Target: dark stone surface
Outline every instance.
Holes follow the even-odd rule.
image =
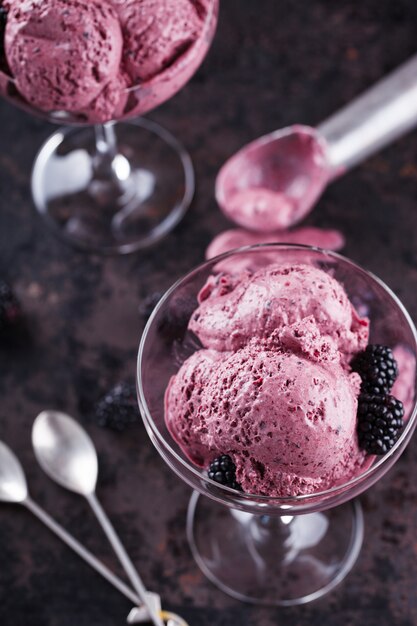
[[[139,308],[147,296],[164,289],[199,261],[212,236],[228,225],[213,200],[213,183],[220,164],[247,140],[294,122],[317,123],[416,51],[417,4],[411,0],[368,0],[364,2],[223,0],[218,32],[212,50],[200,71],[180,94],[150,115],[180,137],[190,151],[197,170],[198,188],[193,207],[181,225],[154,250],[124,258],[104,258],[77,253],[50,234],[33,210],[29,190],[30,168],[38,147],[54,128],[0,102],[0,275],[11,281],[26,311],[30,335],[23,345],[0,349],[0,438],[15,448],[27,472],[32,495],[110,566],[120,571],[85,502],[52,484],[37,466],[29,443],[32,420],[45,407],[62,408],[84,422],[99,449],[101,468],[99,494],[149,588],[158,589],[168,604],[196,626],[334,625],[407,626],[417,625],[417,487],[414,478],[417,467],[417,448],[415,440],[391,472],[361,498],[365,508],[366,536],[360,558],[346,581],[324,599],[304,607],[283,610],[249,607],[225,596],[205,579],[193,561],[183,531],[189,490],[169,471],[151,445],[141,424],[120,435],[101,429],[86,417],[98,396],[120,379],[134,377],[137,346],[143,326]],[[415,319],[417,312],[416,134],[411,134],[333,184],[306,222],[311,224],[342,229],[348,239],[345,254],[383,278],[401,298]],[[0,512],[0,626],[108,626],[123,624],[130,605],[21,508],[2,504]]]

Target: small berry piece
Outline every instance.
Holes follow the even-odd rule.
[[[175,341],[182,341],[187,333],[189,320],[195,309],[196,305],[195,297],[181,291],[167,300],[162,310],[158,320],[157,329],[159,336],[169,344]]]
[[[221,455],[213,460],[210,464],[208,470],[208,475],[210,479],[221,484],[237,490],[241,490],[240,486],[236,481],[236,467],[229,455]]]
[[[109,391],[100,401],[96,407],[96,414],[97,422],[100,426],[109,428],[118,432],[122,432],[130,425],[138,422],[140,416],[136,398],[136,390],[133,384],[126,382],[121,382]]]
[[[397,440],[401,429],[403,425],[404,410],[402,402],[390,395],[375,395],[362,393],[359,397],[358,401],[357,426],[358,438],[360,447],[371,454],[380,455],[386,454],[393,446]]]
[[[389,347],[378,345],[368,345],[364,351],[356,355],[351,363],[352,370],[356,372],[360,375],[362,380],[361,391],[370,394],[385,394],[389,393],[398,375],[398,367],[391,350]]]
[[[21,322],[23,318],[23,315],[20,304],[9,285],[1,279],[0,282],[0,333],[15,329]]]

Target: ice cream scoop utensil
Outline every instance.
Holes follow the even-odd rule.
[[[140,604],[139,599],[135,593],[116,576],[90,552],[38,505],[30,498],[23,468],[14,453],[4,443],[0,441],[0,502],[20,504],[24,506],[29,510],[45,525],[95,570],[130,600],[136,604]]]
[[[216,197],[221,207],[229,217],[241,225],[265,232],[288,227],[299,220],[310,211],[324,190],[328,183],[416,126],[417,122],[417,54],[411,59],[319,125],[316,129],[306,126],[294,126],[273,132],[250,143],[229,159],[220,170],[216,183]],[[249,190],[249,196],[242,195]]]
[[[147,608],[155,626],[164,626],[162,619],[157,615],[147,596],[147,591],[141,579],[96,496],[95,491],[98,473],[98,463],[96,451],[90,438],[83,428],[72,418],[66,414],[55,411],[42,411],[35,420],[32,431],[32,442],[36,457],[41,466],[50,478],[62,486],[86,498],[94,512],[131,582],[134,589],[142,602]]]

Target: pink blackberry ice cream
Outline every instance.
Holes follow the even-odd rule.
[[[134,84],[147,81],[158,75],[162,69],[172,66],[194,43],[199,37],[201,30],[201,19],[205,13],[199,14],[197,5],[189,0],[177,0],[173,2],[149,0],[143,0],[139,3],[135,0],[126,0],[117,3],[121,26],[124,34],[126,50],[125,61],[126,69]]]
[[[76,0],[29,0],[21,2],[12,0],[6,28],[5,41],[7,60],[18,90],[29,103],[42,110],[81,110],[97,97],[110,81],[114,80],[118,72],[121,59],[123,40],[117,13],[111,5],[101,0],[89,0],[80,14],[80,2]]]
[[[188,81],[206,54],[216,22],[217,0],[2,0],[2,13],[5,24],[0,51],[4,50],[0,67],[0,89],[4,96],[38,112],[62,117],[65,113],[67,121],[98,123],[143,113],[170,97]],[[212,20],[207,19],[212,11]]]
[[[311,265],[289,263],[268,265],[252,272],[211,276],[199,294],[199,304],[189,322],[189,328],[199,339],[203,347],[191,356],[171,379],[165,394],[165,420],[170,433],[191,461],[204,469],[215,458],[222,454],[230,455],[236,467],[236,479],[246,493],[282,497],[313,493],[344,482],[366,467],[371,457],[359,448],[356,432],[356,418],[361,379],[349,366],[350,359],[368,344],[369,322],[357,314],[341,284],[325,272]]]

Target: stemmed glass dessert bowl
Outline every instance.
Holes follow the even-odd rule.
[[[417,351],[417,333],[409,315],[395,295],[381,280],[342,256],[315,248],[277,244],[248,247],[233,251],[202,264],[176,283],[159,302],[147,324],[139,348],[137,379],[139,403],[145,425],[151,440],[168,466],[194,490],[189,506],[187,522],[187,535],[195,559],[206,576],[219,588],[238,599],[259,604],[287,606],[309,602],[327,593],[343,579],[355,563],[360,551],[364,530],[363,517],[359,501],[355,498],[379,480],[396,462],[412,436],[417,418],[415,373],[406,379],[408,402],[405,413],[404,427],[394,446],[383,456],[370,458],[358,474],[323,491],[291,497],[274,497],[245,493],[220,484],[208,478],[207,471],[192,464],[173,440],[165,423],[164,395],[171,377],[188,357],[202,346],[186,326],[197,305],[197,295],[209,277],[235,268],[258,267],[271,263],[300,263],[312,265],[326,271],[342,285],[356,310],[370,319],[370,342],[401,348],[415,372]]]
[[[0,4],[0,95],[17,106],[48,121],[64,125],[45,142],[37,155],[32,174],[32,194],[36,208],[55,231],[77,247],[101,253],[128,253],[148,246],[159,240],[177,224],[188,208],[194,193],[194,172],[190,157],[179,141],[167,130],[141,116],[170,98],[188,82],[207,54],[217,25],[218,0],[83,0],[82,4],[69,0],[26,0],[11,4],[6,0]]]

